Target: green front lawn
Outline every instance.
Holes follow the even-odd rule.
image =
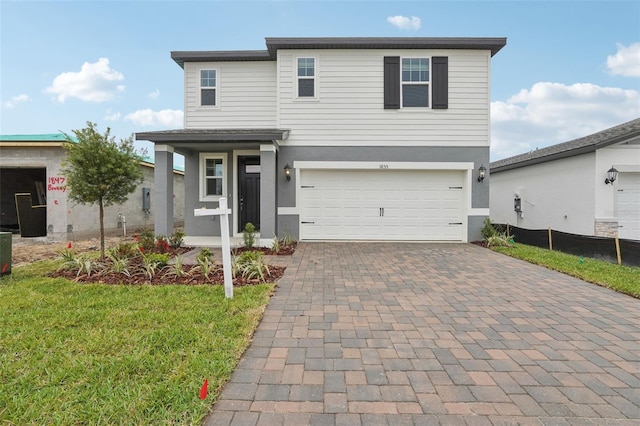
[[[617,265],[604,261],[581,257],[564,253],[516,243],[513,247],[494,247],[492,250],[558,271],[562,272],[589,282],[597,284],[635,297],[640,298],[640,268]]]
[[[46,278],[42,273],[51,271],[55,261],[15,269],[13,275],[0,279],[0,424],[182,424],[200,424],[248,344],[273,290],[273,285],[260,285],[235,288],[233,300],[225,299],[223,286],[115,286],[73,283],[67,280]],[[209,380],[209,397],[200,401],[199,392],[205,378]]]

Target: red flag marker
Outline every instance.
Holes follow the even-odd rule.
[[[201,400],[202,400],[206,399],[208,391],[208,379],[205,379],[201,388],[199,396]]]

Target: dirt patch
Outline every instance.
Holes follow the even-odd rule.
[[[55,259],[60,257],[59,251],[67,248],[69,242],[55,242],[45,239],[35,238],[31,239],[23,238],[14,239],[12,247],[12,266],[14,267],[43,260]],[[71,242],[71,243],[77,254],[100,251],[100,241],[98,237],[85,240]],[[131,243],[135,242],[133,236],[127,237],[109,237],[105,238],[105,247],[107,248],[116,246],[121,243]]]

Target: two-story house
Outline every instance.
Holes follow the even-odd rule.
[[[468,241],[481,238],[480,231],[484,218],[489,216],[489,179],[482,179],[489,164],[490,132],[490,60],[506,43],[506,38],[266,38],[267,50],[247,51],[172,51],[171,58],[184,69],[185,117],[184,129],[136,133],[136,139],[154,141],[155,151],[156,233],[167,235],[173,230],[171,174],[174,151],[185,156],[185,231],[188,236],[219,235],[218,217],[194,217],[194,208],[217,208],[219,197],[226,197],[232,212],[232,235],[240,233],[248,221],[259,227],[263,243],[287,233],[299,240],[371,240]]]

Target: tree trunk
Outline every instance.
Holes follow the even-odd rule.
[[[103,201],[101,197],[99,200],[99,211],[100,233],[100,260],[103,261],[105,257],[105,247],[104,224],[104,210]]]

